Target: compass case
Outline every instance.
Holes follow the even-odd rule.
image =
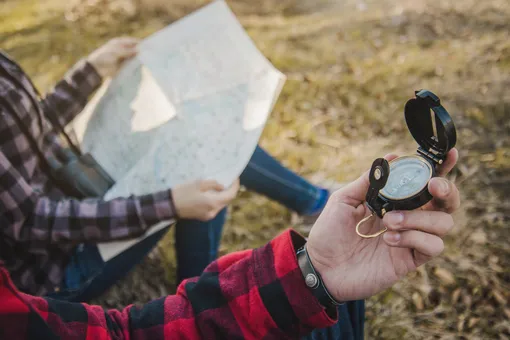
[[[435,94],[427,90],[420,90],[415,92],[416,98],[410,99],[405,106],[405,119],[410,132],[422,149],[420,153],[427,153],[433,162],[440,163],[445,160],[447,153],[456,145],[456,131],[454,123],[451,117],[445,108],[441,105],[440,100]]]
[[[440,100],[435,94],[427,90],[415,91],[415,98],[409,100],[405,106],[405,119],[410,132],[419,145],[418,154],[410,157],[418,157],[426,160],[430,164],[432,171],[431,178],[436,176],[436,166],[443,163],[446,158],[447,154],[456,144],[456,131],[455,126],[451,117],[445,108],[441,105]],[[429,192],[427,186],[413,196],[398,200],[388,198],[379,192],[376,199],[369,202],[367,202],[372,211],[382,218],[386,212],[394,210],[413,210],[424,205],[432,199],[432,195]]]

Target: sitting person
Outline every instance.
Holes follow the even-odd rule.
[[[74,301],[86,301],[99,295],[123,276],[149,252],[167,232],[169,227],[153,235],[106,263],[102,260],[96,243],[135,238],[144,234],[148,227],[173,218],[178,218],[175,228],[178,281],[200,275],[206,266],[216,259],[226,212],[225,206],[235,197],[238,185],[234,184],[231,188],[224,188],[214,181],[205,180],[187,184],[152,194],[104,201],[100,198],[80,200],[65,196],[44,169],[22,128],[15,123],[19,117],[28,132],[38,143],[46,159],[55,159],[64,149],[49,118],[52,114],[62,125],[66,125],[82,110],[90,95],[101,83],[102,79],[114,75],[122,63],[136,54],[137,39],[119,38],[109,42],[78,63],[44,99],[39,100],[35,88],[20,67],[0,52],[0,107],[1,117],[0,166],[4,177],[0,194],[0,213],[4,219],[0,231],[0,256],[18,288],[23,292]],[[324,207],[329,195],[328,190],[313,185],[284,167],[258,146],[240,179],[240,183],[248,189],[262,194],[305,216],[317,216]]]
[[[128,306],[122,311],[112,310],[106,311],[101,307],[33,297],[18,292],[8,277],[7,271],[0,266],[0,337],[7,339],[177,339],[295,339],[301,336],[309,340],[330,339],[344,340],[363,339],[364,308],[362,300],[380,292],[440,254],[444,247],[442,239],[454,225],[450,214],[459,207],[459,192],[453,183],[441,178],[433,178],[427,186],[434,199],[423,207],[413,211],[389,212],[382,219],[371,219],[368,231],[372,232],[385,226],[389,230],[380,238],[364,239],[355,234],[356,223],[370,212],[363,203],[369,185],[368,172],[359,179],[333,194],[312,229],[307,241],[295,232],[286,231],[261,248],[226,255],[207,267],[200,277],[186,280],[178,287],[176,295],[164,297],[140,307]],[[443,175],[453,167],[457,159],[457,150],[451,150],[439,172]],[[1,169],[0,181],[6,181],[5,169]]]

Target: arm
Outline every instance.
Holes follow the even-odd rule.
[[[102,78],[106,78],[114,75],[119,69],[123,62],[135,56],[138,40],[134,38],[125,37],[123,38],[116,38],[111,40],[93,52],[85,59],[77,63],[55,87],[42,101],[42,106],[48,116],[57,118],[63,127],[73,120],[76,115],[82,111],[92,93],[101,84]]]
[[[232,254],[221,258],[207,267],[200,278],[184,281],[179,287],[176,295],[156,300],[140,308],[130,306],[122,311],[104,311],[99,307],[82,304],[71,304],[36,298],[17,293],[4,270],[0,269],[0,329],[9,340],[32,336],[36,338],[49,334],[62,338],[124,339],[203,338],[211,339],[238,338],[254,339],[285,338],[296,338],[315,328],[324,328],[335,323],[305,284],[296,257],[296,250],[305,243],[304,239],[295,233],[287,231],[262,248]],[[442,248],[441,238],[452,228],[451,214],[460,204],[458,191],[453,183],[437,178],[430,181],[429,189],[434,198],[423,210],[407,211],[400,222],[395,225],[387,213],[383,221],[374,222],[374,229],[385,223],[391,232],[386,234],[382,241],[356,238],[355,225],[364,216],[365,210],[362,201],[369,186],[368,173],[334,194],[310,233],[307,246],[311,261],[325,286],[337,301],[348,301],[373,295],[390,286],[403,276],[438,255]],[[457,151],[452,150],[439,173],[445,174],[456,163]],[[395,237],[395,233],[400,233],[402,237]]]
[[[329,317],[307,288],[299,270],[295,253],[298,243],[304,243],[303,238],[291,231],[287,231],[262,248],[226,255],[210,265],[201,277],[185,281],[178,287],[177,294],[153,301],[139,308],[130,306],[121,311],[114,310],[106,311],[97,306],[59,302],[25,295],[17,292],[8,278],[5,270],[0,270],[0,328],[6,332],[5,337],[11,339],[29,338],[32,333],[35,339],[43,334],[52,334],[63,339],[73,338],[102,339],[214,339],[239,338],[251,339],[274,338],[294,339],[314,329],[332,325],[336,321]]]
[[[47,116],[57,118],[63,127],[73,120],[76,115],[82,111],[86,104],[90,95],[98,88],[102,81],[101,77],[94,67],[90,63],[85,60],[80,60],[71,70],[67,72],[63,80],[57,83],[53,90],[49,92],[41,102],[41,105]]]
[[[32,188],[11,164],[4,154],[0,152],[0,213],[9,222],[8,226],[2,227],[2,231],[18,241],[41,242],[61,242],[108,241],[135,237],[144,233],[147,228],[161,221],[175,218],[175,211],[170,190],[148,195],[116,199],[109,201],[105,201],[98,199],[79,200],[71,199],[54,200],[36,192]]]

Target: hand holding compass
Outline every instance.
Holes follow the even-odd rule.
[[[401,278],[441,253],[444,248],[442,238],[453,228],[453,220],[450,214],[460,206],[459,192],[454,184],[440,177],[446,175],[457,162],[458,152],[454,147],[456,139],[455,129],[450,117],[435,95],[427,91],[418,91],[415,98],[406,104],[406,122],[413,136],[420,145],[417,155],[398,157],[391,155],[375,161],[370,170],[357,180],[333,194],[311,231],[306,246],[310,260],[330,295],[337,301],[349,301],[366,298],[388,288]],[[362,223],[366,234],[362,234],[359,229]],[[375,237],[385,233],[381,239]]]
[[[381,218],[388,212],[394,210],[412,210],[420,207],[429,202],[432,198],[427,186],[430,180],[436,176],[437,168],[445,161],[447,154],[456,144],[456,130],[453,122],[446,109],[442,106],[438,97],[430,91],[420,90],[415,93],[416,97],[406,102],[405,113],[406,122],[411,133],[419,145],[416,155],[405,156],[394,159],[390,162],[381,158],[374,161],[370,174],[370,186],[366,195],[366,204],[373,213],[359,222],[356,226],[356,233],[363,238],[374,238],[384,233],[386,229],[370,234],[362,233],[359,228],[375,215]]]
[[[383,218],[373,218],[366,222],[363,229],[369,234],[385,228],[389,230],[380,238],[363,239],[356,234],[355,227],[358,222],[372,213],[364,202],[370,184],[368,171],[355,181],[334,193],[312,229],[308,239],[307,248],[311,261],[322,278],[325,286],[334,298],[339,301],[350,301],[369,297],[389,287],[401,278],[441,253],[444,247],[442,239],[453,227],[453,220],[450,214],[460,206],[459,192],[454,184],[439,176],[445,176],[457,163],[458,153],[456,149],[452,149],[447,154],[443,163],[437,167],[436,178],[432,178],[427,185],[428,190],[433,199],[418,209],[407,211],[394,211],[386,213]],[[384,158],[390,163],[398,157],[390,155]]]

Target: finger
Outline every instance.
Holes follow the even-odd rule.
[[[431,194],[433,198],[429,205],[426,206],[425,210],[437,210],[446,212],[451,213],[457,210],[460,206],[460,194],[457,187],[451,182],[443,178],[435,177],[430,180],[428,185],[428,189]]]
[[[385,155],[384,158],[388,161],[390,162],[391,161],[396,158],[398,158],[398,155],[390,153],[390,154]]]
[[[140,39],[132,37],[121,37],[116,39],[116,43],[125,47],[130,47],[138,45],[140,41]]]
[[[417,230],[439,236],[444,236],[453,228],[454,222],[451,215],[443,212],[435,211],[427,211],[415,210],[413,211],[395,211],[385,214],[383,221],[384,225],[391,231]]]
[[[138,49],[137,45],[132,45],[126,46],[125,45],[117,47],[115,52],[118,57],[121,58],[129,58],[134,56],[138,53]]]
[[[237,189],[235,190],[239,190],[241,185],[240,184],[240,178],[237,178],[232,185],[235,186],[237,186]]]
[[[458,151],[455,147],[449,151],[445,160],[442,165],[438,167],[438,176],[444,176],[450,172],[456,164],[458,160],[459,156]]]
[[[215,180],[202,180],[201,182],[200,180],[199,186],[201,191],[209,191],[211,190],[220,192],[224,190],[225,189],[224,186]]]
[[[357,205],[365,200],[366,195],[369,187],[369,171],[367,171],[361,176],[358,179],[335,192],[333,195],[341,198],[339,199],[350,205]],[[390,161],[398,157],[397,155],[391,154],[387,154],[384,158],[389,161]]]
[[[217,193],[216,196],[219,202],[223,203],[221,204],[226,204],[233,200],[236,196],[240,186],[239,181],[240,180],[236,180],[229,188],[223,191]]]
[[[223,207],[220,208],[208,211],[203,214],[201,219],[200,220],[204,222],[210,221],[214,219],[216,217]]]
[[[432,258],[440,254],[444,249],[444,242],[440,237],[420,231],[414,230],[407,230],[409,231],[395,232],[396,231],[387,232],[383,235],[383,239],[387,245],[391,247],[406,248],[414,250],[414,262],[417,267],[427,262]]]
[[[130,59],[134,57],[138,54],[138,50],[134,50],[130,52],[126,51],[127,52],[119,57],[119,62],[122,63],[129,60]]]

